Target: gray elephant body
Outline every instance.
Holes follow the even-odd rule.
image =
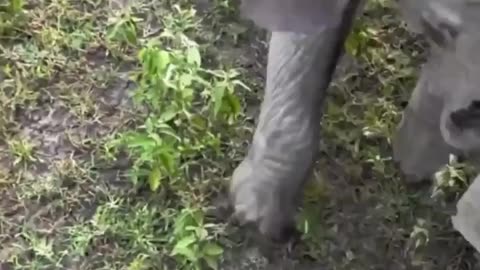
[[[345,38],[350,31],[353,18],[362,8],[364,0],[243,0],[242,11],[262,27],[273,30],[269,49],[266,88],[258,125],[248,154],[233,174],[230,192],[235,214],[240,221],[255,223],[262,234],[274,239],[282,239],[292,226],[296,205],[304,184],[310,176],[318,151],[319,134],[324,96],[329,84]],[[473,100],[480,99],[480,92],[475,87],[480,79],[480,62],[470,55],[477,51],[480,44],[474,28],[462,22],[464,18],[477,18],[461,1],[435,0],[426,1],[404,0],[399,4],[412,29],[424,32],[434,45],[430,59],[424,66],[419,82],[412,95],[394,141],[394,156],[399,162],[403,171],[418,178],[427,177],[448,161],[448,155],[454,151],[476,152],[480,145],[480,138],[475,126],[476,106],[470,106]]]
[[[438,0],[422,1],[421,9],[414,9],[419,1],[411,0],[403,0],[402,10],[404,15],[414,30],[422,32],[430,41],[431,49],[429,58],[422,69],[418,83],[413,92],[393,142],[394,158],[400,163],[402,171],[416,179],[428,178],[442,166],[448,162],[449,154],[462,154],[468,156],[475,164],[480,147],[480,114],[474,105],[480,100],[480,58],[476,52],[480,49],[480,42],[479,19],[472,14],[479,13],[479,7],[466,0]],[[416,11],[415,16],[409,15],[411,9]]]

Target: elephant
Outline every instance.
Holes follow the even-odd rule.
[[[294,217],[304,186],[312,172],[318,153],[322,113],[326,93],[332,78],[336,65],[343,53],[344,42],[351,30],[354,18],[362,11],[365,4],[365,0],[242,0],[241,10],[245,17],[271,32],[269,43],[266,84],[258,122],[247,154],[234,171],[231,178],[229,194],[235,217],[242,224],[253,224],[262,235],[277,242],[289,240],[295,230]],[[451,153],[463,153],[474,158],[480,151],[480,89],[475,88],[480,82],[480,57],[476,53],[480,44],[478,32],[474,27],[478,26],[474,0],[398,0],[398,6],[411,30],[424,34],[432,46],[429,58],[422,68],[420,76],[399,124],[392,145],[394,158],[402,172],[414,182],[427,178],[447,162]]]

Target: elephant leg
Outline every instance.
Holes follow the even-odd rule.
[[[452,90],[457,96],[463,92],[460,88],[465,83],[458,79],[463,77],[459,72],[463,65],[459,65],[455,56],[458,51],[456,47],[461,21],[458,15],[459,11],[444,3],[429,1],[421,2],[410,0],[399,1],[404,10],[404,16],[415,25],[414,29],[424,34],[433,46],[429,59],[423,67],[419,81],[413,92],[393,140],[393,151],[394,159],[399,163],[400,168],[410,181],[418,181],[428,178],[449,161],[450,153],[459,154],[457,148],[446,140],[444,129],[445,123],[445,113],[452,102]]]
[[[230,189],[230,196],[237,219],[242,223],[254,223],[261,234],[272,240],[286,241],[294,230],[294,220],[295,210],[304,185],[310,175],[318,153],[320,124],[324,97],[335,69],[338,59],[342,52],[344,40],[350,29],[354,14],[352,13],[346,22],[341,22],[333,27],[324,26],[314,34],[306,34],[290,32],[273,32],[270,41],[265,95],[261,107],[259,121],[253,137],[253,141],[247,155],[233,173]]]
[[[310,34],[317,32],[319,28],[326,26],[331,27],[338,23],[339,19],[342,15],[343,8],[349,0],[258,0],[242,0],[241,9],[242,14],[247,18],[252,19],[256,25],[274,32],[292,32]]]
[[[480,83],[480,65],[479,58],[473,59],[480,49],[480,35],[475,36],[466,34],[461,34],[458,40],[456,53],[449,58],[450,70],[455,70],[455,72],[449,72],[451,75],[450,79],[455,87],[449,89],[455,89],[445,101],[445,108],[442,113],[440,127],[443,137],[448,144],[457,149],[476,167],[480,169],[480,93],[478,86]]]
[[[292,32],[308,34],[313,34],[323,27],[336,27],[341,20],[345,18],[345,11],[353,7],[358,12],[354,15],[350,14],[346,16],[355,17],[361,11],[367,0],[285,0],[241,0],[241,12],[244,17],[250,19],[256,23],[256,25],[274,32]]]
[[[407,180],[413,182],[417,182],[428,178],[449,161],[449,154],[454,152],[454,149],[445,142],[440,129],[440,120],[442,111],[444,107],[444,102],[443,98],[432,93],[430,78],[424,71],[417,85],[414,90],[392,141],[394,159],[400,166],[401,171],[407,176]]]

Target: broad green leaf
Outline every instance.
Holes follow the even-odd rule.
[[[223,248],[215,243],[210,242],[206,244],[203,249],[205,254],[211,256],[218,256],[222,254],[223,254]]]
[[[189,246],[197,241],[194,235],[189,235],[179,240],[176,244],[174,248],[174,250],[179,249],[183,249]]]
[[[358,36],[353,31],[347,38],[346,43],[345,41],[345,46],[347,53],[354,56],[357,55],[358,50],[360,43],[358,39]]]
[[[159,187],[161,182],[161,171],[159,167],[157,166],[155,166],[150,173],[149,177],[149,181],[150,188],[152,191],[156,191]]]
[[[181,138],[176,134],[175,133],[169,125],[168,127],[166,127],[162,128],[159,132],[162,134],[168,135],[175,139],[175,140],[180,141],[181,141]]]
[[[195,64],[198,66],[202,65],[201,64],[201,56],[199,51],[197,47],[191,47],[187,49],[187,62],[191,64]]]
[[[182,92],[182,96],[185,101],[188,101],[192,99],[193,97],[193,89],[191,88],[184,88]]]
[[[187,258],[187,260],[191,261],[192,262],[197,260],[197,256],[193,250],[188,248],[189,247],[184,247],[186,248],[175,248],[173,252],[172,256],[179,255],[181,255]]]
[[[197,226],[189,225],[187,226],[185,226],[185,231],[193,232],[197,232],[196,231],[198,227]]]
[[[180,255],[182,255],[186,257],[191,261],[195,261],[197,260],[197,256],[194,251],[192,245],[196,242],[196,238],[192,235],[188,235],[190,236],[185,237],[177,242],[173,249],[171,253],[171,256]]]
[[[195,230],[195,232],[198,238],[200,239],[204,239],[208,237],[208,232],[205,228],[201,227],[197,227]]]
[[[151,151],[144,151],[147,149],[141,149],[143,150],[139,152],[141,153],[138,159],[138,162],[142,162],[149,161],[149,162],[153,161],[153,154],[152,156],[153,152]]]
[[[140,128],[145,128],[147,133],[149,133],[149,134],[154,132],[154,128],[155,128],[154,124],[155,116],[150,116],[145,120],[145,124],[140,126]]]
[[[231,109],[231,112],[236,116],[241,110],[241,106],[240,102],[237,97],[233,94],[229,93],[227,93],[226,98],[229,105]]]
[[[136,33],[130,30],[125,30],[124,35],[125,33],[125,38],[127,42],[134,46],[137,44],[137,37]]]
[[[17,13],[21,11],[23,7],[24,3],[24,0],[10,0],[10,4],[11,12],[13,13]]]
[[[137,57],[139,61],[140,60],[142,62],[144,62],[148,48],[142,48],[138,53]]]
[[[213,97],[214,103],[214,116],[217,116],[221,108],[223,100],[223,98],[225,94],[225,87],[219,86],[218,86],[214,88],[214,93]]]
[[[196,209],[194,210],[193,210],[192,214],[191,214],[193,218],[196,223],[196,224],[200,225],[204,223],[204,212],[200,209]]]
[[[137,37],[135,24],[132,22],[128,22],[126,25],[124,33],[125,33],[125,37],[127,41],[131,43],[133,45],[137,44]]]
[[[186,229],[189,225],[194,223],[194,221],[191,215],[191,212],[189,208],[184,208],[186,209],[183,209],[180,215],[176,218],[175,223],[174,234],[177,235],[182,233],[183,232],[187,231]]]
[[[150,138],[149,139],[148,135],[139,134],[135,134],[135,135],[127,137],[126,138],[127,147],[130,148],[142,147],[143,148],[148,148],[156,146],[156,142]]]
[[[155,66],[157,70],[157,72],[160,71],[164,71],[165,69],[169,64],[171,60],[170,58],[170,54],[166,51],[162,50],[161,51],[157,51],[155,57]]]
[[[146,265],[145,266],[146,255],[139,255],[129,264],[128,269],[129,270],[140,270],[145,269]]]
[[[160,116],[158,120],[159,122],[163,122],[161,123],[167,122],[175,118],[178,113],[177,109],[173,106],[169,106]]]
[[[119,20],[114,26],[106,37],[110,40],[114,40],[118,34],[119,32],[120,34],[123,29],[120,27],[122,27],[125,21],[126,20]]]
[[[210,257],[205,257],[204,259],[209,268],[214,269],[212,270],[217,270],[218,268],[218,260],[216,258]]]
[[[198,130],[202,130],[202,131],[207,129],[208,125],[208,124],[207,120],[202,117],[203,116],[197,115],[193,115],[190,121],[193,127],[197,128]]]
[[[193,81],[193,76],[190,74],[181,74],[179,80],[180,83],[182,88],[185,88],[191,85]]]
[[[167,152],[165,152],[160,154],[160,159],[162,164],[167,171],[171,174],[173,174],[175,171],[175,166],[174,168],[175,163],[173,155]]]
[[[154,133],[150,133],[149,136],[151,138],[155,141],[156,145],[161,145],[163,140],[162,140],[158,134]]]

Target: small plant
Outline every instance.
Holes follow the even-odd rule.
[[[132,177],[136,184],[141,179],[147,179],[149,186],[153,191],[158,189],[164,179],[168,178],[173,179],[178,175],[182,160],[190,160],[207,149],[219,152],[220,134],[213,132],[212,126],[215,120],[223,120],[229,123],[233,123],[240,112],[241,107],[238,99],[234,94],[234,90],[237,85],[246,87],[234,77],[240,75],[234,71],[206,70],[201,67],[201,59],[199,49],[193,41],[183,40],[184,45],[177,49],[166,50],[161,48],[162,43],[154,42],[149,43],[138,53],[142,69],[134,74],[139,83],[139,87],[134,94],[134,101],[138,108],[146,110],[145,122],[137,130],[124,133],[117,142],[126,146],[135,161]]]
[[[171,241],[174,245],[170,255],[179,258],[176,260],[184,266],[191,265],[195,270],[205,269],[202,267],[205,263],[210,269],[218,269],[218,260],[223,253],[223,248],[214,242],[214,235],[211,235],[208,229],[217,225],[213,224],[205,224],[204,219],[203,211],[196,209],[184,208],[175,221],[173,236]]]
[[[107,34],[107,40],[112,44],[117,44],[121,46],[128,46],[135,47],[138,43],[138,31],[137,24],[141,20],[131,15],[129,12],[125,12],[116,17],[109,18],[109,23],[110,23]]]
[[[199,19],[196,15],[196,11],[193,7],[183,8],[180,5],[176,4],[172,6],[173,12],[166,14],[162,21],[165,27],[163,35],[174,36],[178,38],[182,38],[184,37],[188,39],[186,35],[188,32],[200,28],[200,23]]]
[[[19,22],[19,18],[23,9],[24,4],[25,4],[24,0],[7,0],[6,2],[0,3],[0,34],[9,34],[14,31],[15,27]]]
[[[433,192],[431,197],[436,198],[454,194],[459,195],[468,187],[469,183],[469,176],[472,176],[474,171],[471,167],[464,163],[459,162],[457,157],[450,154],[449,163],[437,172],[435,173],[434,178],[435,179]]]
[[[8,144],[10,148],[10,152],[14,155],[15,159],[14,160],[14,165],[20,164],[24,164],[28,162],[31,162],[36,160],[34,156],[34,145],[29,141],[25,139],[19,138],[21,139],[16,139],[8,141]]]
[[[12,15],[17,14],[22,11],[24,4],[25,4],[24,0],[9,0],[2,4],[0,4],[0,10],[1,12],[5,12]]]

